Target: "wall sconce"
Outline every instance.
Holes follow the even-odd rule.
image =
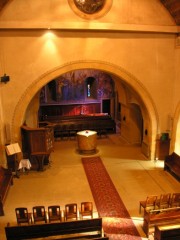
[[[10,77],[5,74],[3,74],[5,75],[0,78],[0,82],[7,83],[10,79]]]

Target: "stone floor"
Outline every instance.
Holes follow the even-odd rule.
[[[81,158],[86,156],[78,154],[76,140],[67,140],[65,141],[56,141],[54,151],[50,157],[50,163],[43,172],[30,171],[29,173],[21,173],[20,178],[14,178],[14,184],[10,189],[4,206],[5,216],[0,217],[0,239],[5,240],[4,228],[8,222],[12,225],[16,224],[15,211],[13,210],[17,207],[28,207],[29,211],[31,211],[33,206],[38,205],[43,205],[47,208],[49,205],[58,204],[64,209],[64,204],[75,202],[80,206],[81,201],[90,201],[94,202],[84,170],[81,162]],[[155,161],[146,159],[138,145],[130,145],[123,140],[118,133],[97,140],[97,152],[94,156],[100,156],[118,192],[138,229],[139,232],[143,239],[147,239],[142,229],[143,218],[141,214],[139,214],[139,201],[145,199],[147,195],[161,194],[162,193],[171,192],[171,193],[180,191],[180,183],[169,174],[163,170],[163,161],[161,160]],[[94,203],[94,217],[98,216],[95,204]],[[153,239],[152,234],[149,239]]]

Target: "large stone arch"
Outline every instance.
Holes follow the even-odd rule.
[[[158,128],[158,118],[156,110],[152,99],[148,92],[140,82],[132,75],[122,68],[116,65],[107,62],[97,61],[76,61],[74,62],[70,62],[58,67],[49,72],[47,72],[38,78],[29,86],[21,97],[19,101],[16,106],[13,117],[11,125],[11,138],[14,141],[20,141],[20,127],[23,122],[25,112],[28,105],[33,97],[43,86],[56,77],[69,71],[81,69],[85,69],[89,68],[105,71],[117,76],[132,87],[138,94],[141,98],[145,105],[147,109],[148,115],[149,113],[150,125],[151,140],[150,147],[151,151],[150,152],[150,158],[154,160],[155,148],[155,141]]]
[[[175,111],[172,127],[172,133],[171,140],[170,153],[175,152],[179,155],[180,155],[180,140],[179,142],[180,136],[180,102],[179,102]],[[172,119],[171,120],[172,122]]]

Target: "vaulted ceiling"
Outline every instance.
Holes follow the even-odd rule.
[[[159,0],[165,7],[169,12],[174,19],[177,25],[180,25],[180,0]],[[0,0],[0,12],[4,6],[9,2],[12,0]]]

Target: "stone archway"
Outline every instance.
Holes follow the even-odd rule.
[[[176,152],[179,156],[180,154],[180,142],[177,140],[180,139],[180,102],[179,102],[175,111],[173,122],[172,131],[171,141],[170,152],[171,154],[173,151]]]
[[[148,92],[140,82],[132,75],[125,70],[118,66],[111,64],[107,62],[97,61],[77,61],[75,62],[71,62],[54,69],[50,72],[46,73],[39,78],[34,81],[27,89],[21,97],[20,101],[17,104],[14,113],[11,125],[11,138],[14,142],[20,140],[20,127],[23,122],[25,112],[28,105],[35,94],[46,84],[53,79],[67,72],[80,69],[85,69],[90,68],[105,71],[117,76],[128,84],[138,93],[147,109],[148,115],[149,113],[151,138],[150,147],[150,158],[154,160],[155,150],[155,142],[157,131],[158,119],[155,107],[153,101],[150,96]]]

